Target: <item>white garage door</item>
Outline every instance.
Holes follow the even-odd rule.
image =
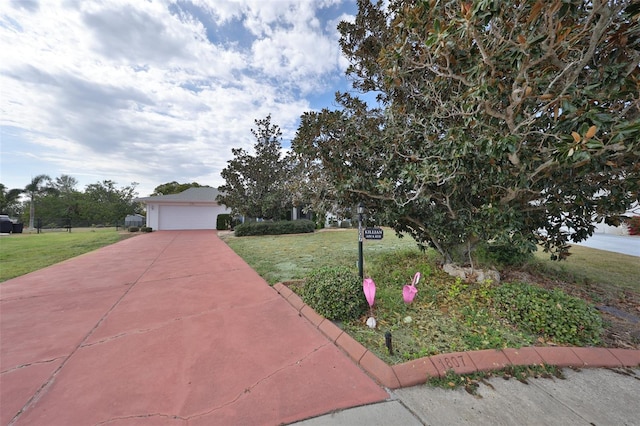
[[[216,219],[219,207],[213,206],[168,206],[159,206],[159,230],[175,230],[198,229],[216,229]]]

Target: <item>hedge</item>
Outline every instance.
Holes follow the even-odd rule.
[[[312,233],[315,229],[315,223],[309,220],[301,219],[302,220],[289,221],[267,222],[246,222],[235,227],[235,236],[273,235],[303,233]]]

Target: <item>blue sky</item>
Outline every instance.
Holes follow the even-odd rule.
[[[215,186],[224,184],[220,174],[235,147],[251,148],[255,141],[250,131],[256,120],[272,114],[272,122],[282,127],[285,148],[294,135],[302,112],[334,106],[334,92],[350,88],[343,74],[348,65],[339,48],[336,26],[340,20],[352,20],[357,11],[355,0],[228,0],[130,1],[6,0],[0,9],[0,181],[8,188],[23,188],[35,175],[46,174],[54,178],[64,174],[77,178],[80,191],[87,185],[110,178],[122,187],[137,181],[139,195],[148,196],[156,186],[170,181],[191,182]]]

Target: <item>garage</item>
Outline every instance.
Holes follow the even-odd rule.
[[[160,195],[136,199],[136,201],[145,203],[147,212],[146,225],[154,230],[185,230],[216,229],[216,222],[218,214],[230,214],[230,210],[225,206],[217,203],[216,198],[219,193],[216,188],[204,187],[190,188],[178,194]]]
[[[159,222],[158,229],[163,230],[200,229],[216,229],[216,224],[217,212],[215,207],[190,205],[159,205]]]

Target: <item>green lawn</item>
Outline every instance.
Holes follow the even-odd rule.
[[[0,282],[34,271],[59,262],[119,241],[130,236],[129,234],[118,232],[113,228],[75,228],[71,233],[59,231],[49,231],[38,234],[34,233],[13,234],[0,237]]]
[[[571,255],[564,261],[559,262],[550,260],[548,254],[541,251],[536,252],[536,260],[532,266],[548,276],[554,276],[565,281],[574,282],[578,284],[594,284],[612,293],[626,288],[640,294],[640,261],[637,257],[575,245],[570,249]]]
[[[333,265],[341,265],[357,267],[358,253],[358,237],[356,229],[336,229],[319,231],[312,234],[283,235],[246,237],[237,237],[230,235],[223,237],[227,244],[246,261],[254,269],[271,284],[299,279],[303,279],[311,270],[319,267]],[[374,261],[376,255],[395,252],[399,250],[417,248],[414,240],[410,238],[398,238],[392,230],[386,228],[383,240],[365,240],[363,244],[365,273],[369,262]]]

